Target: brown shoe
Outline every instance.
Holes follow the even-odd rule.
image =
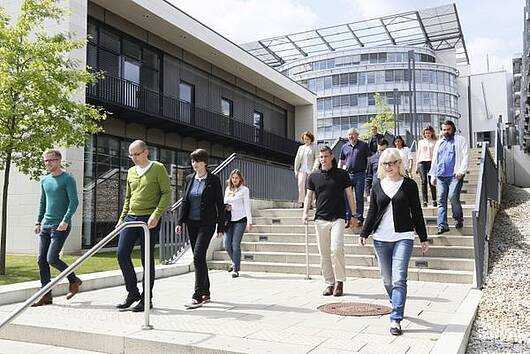
[[[52,301],[52,296],[51,292],[44,294],[40,299],[32,304],[31,307],[36,307],[41,306],[48,305],[52,304],[53,300]]]
[[[331,286],[327,286],[324,290],[322,294],[324,296],[329,296],[333,294],[333,289],[334,287],[330,285]]]
[[[335,284],[335,287],[333,292],[333,296],[337,296],[336,297],[344,295],[343,294],[343,282],[339,281],[338,280]]]
[[[68,300],[72,298],[73,296],[79,292],[79,289],[82,283],[82,280],[78,278],[77,277],[75,281],[70,283],[69,286],[69,291],[66,296],[67,301]]]

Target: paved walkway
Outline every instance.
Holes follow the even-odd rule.
[[[331,302],[365,302],[389,305],[380,279],[349,279],[345,284],[345,296],[338,298],[320,296],[324,286],[320,277],[305,281],[302,276],[264,273],[242,273],[240,278],[232,279],[227,271],[210,271],[212,302],[198,309],[186,310],[182,305],[190,299],[194,278],[193,273],[156,280],[154,306],[151,319],[155,329],[150,331],[142,331],[143,313],[118,312],[113,306],[124,298],[124,287],[117,287],[81,293],[69,302],[60,297],[54,299],[54,305],[29,309],[15,321],[15,326],[8,327],[0,333],[0,337],[31,342],[50,334],[47,344],[104,352],[128,353],[191,352],[190,346],[194,347],[193,352],[300,353],[387,353],[398,354],[429,353],[435,346],[446,326],[457,316],[456,311],[470,291],[470,285],[417,282],[409,281],[406,319],[401,323],[405,334],[397,338],[389,334],[389,316],[365,317],[344,317],[318,312],[317,306]],[[13,309],[15,305],[0,306],[0,316]],[[124,338],[117,342],[116,337]]]

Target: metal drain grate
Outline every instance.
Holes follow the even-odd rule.
[[[344,316],[375,316],[388,314],[391,312],[391,308],[387,306],[381,305],[362,303],[330,303],[323,305],[319,306],[318,309],[323,312],[333,314]]]

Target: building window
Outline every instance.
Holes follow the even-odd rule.
[[[256,111],[254,111],[253,116],[254,134],[254,142],[259,143],[262,141],[263,120],[263,113]]]
[[[224,115],[228,117],[233,117],[233,101],[223,97],[222,99],[221,97],[221,113]]]
[[[375,105],[375,95],[373,94],[368,94],[368,105],[371,106]]]

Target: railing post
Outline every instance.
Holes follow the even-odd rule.
[[[308,225],[307,220],[305,224],[304,223],[305,229],[305,241],[306,261],[306,275],[305,279],[308,280],[312,279],[311,278],[310,276],[309,257],[309,242],[308,229]]]
[[[142,327],[143,330],[149,330],[154,328],[150,323],[151,296],[151,276],[152,276],[150,267],[151,261],[151,238],[150,231],[147,224],[143,223],[142,227],[144,231],[144,324]]]

